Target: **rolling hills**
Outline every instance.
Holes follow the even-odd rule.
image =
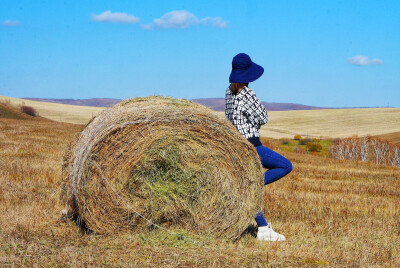
[[[108,107],[120,102],[123,99],[103,98],[79,99],[63,99],[43,98],[23,98],[21,99],[27,100],[38,101],[43,102],[56,103],[72,105],[83,106],[104,107]]]
[[[264,137],[281,138],[293,138],[293,136],[298,134],[307,137],[327,138],[344,137],[355,135],[361,136],[368,135],[385,135],[393,133],[400,132],[400,108],[359,108],[355,109],[328,109],[306,110],[280,111],[269,111],[269,121],[267,125],[262,126],[260,134]],[[41,102],[0,96],[0,101],[7,101],[16,106],[24,104],[35,108],[41,116],[57,121],[78,124],[85,124],[94,116],[101,112],[105,108],[101,107],[94,107]],[[217,112],[222,117],[224,117],[224,112]],[[397,136],[393,134],[386,137]]]
[[[283,103],[267,102],[263,101],[261,102],[268,111],[280,111],[301,110],[310,110],[327,109],[325,108],[317,107],[313,106],[309,106],[300,104],[288,103]],[[206,98],[202,99],[192,99],[192,101],[199,103],[203,105],[216,111],[224,111],[225,109],[225,99],[223,98]]]
[[[51,103],[35,101],[28,100],[9,97],[0,96],[0,102],[7,102],[14,106],[18,106],[25,105],[30,106],[36,109],[40,116],[56,121],[69,123],[80,124],[85,124],[94,116],[95,116],[106,108],[84,106],[70,105],[55,103]]]
[[[81,99],[62,99],[40,98],[23,98],[23,99],[35,101],[55,103],[74,105],[85,106],[104,107],[108,107],[122,101],[122,99],[103,98]],[[299,104],[290,103],[286,103],[264,102],[263,100],[262,104],[270,111],[276,111],[299,110],[311,110],[324,109],[324,108]],[[203,105],[216,111],[224,111],[225,107],[225,102],[224,98],[203,98],[201,99],[191,99],[195,102]]]
[[[290,138],[297,134],[304,136],[320,138],[319,137],[341,138],[356,135],[360,136],[371,135],[381,135],[400,131],[400,108],[359,108],[357,109],[336,109],[305,111],[282,111],[270,112],[270,121],[261,128],[260,135],[267,137],[279,138],[283,137]]]

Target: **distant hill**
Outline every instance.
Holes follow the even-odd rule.
[[[36,98],[22,98],[24,99],[36,101],[56,103],[84,106],[103,107],[108,107],[113,105],[121,101],[121,99],[105,98],[79,99],[58,99]],[[327,109],[321,107],[309,106],[300,104],[286,103],[262,102],[268,111],[276,111],[299,110],[310,110]],[[224,98],[205,98],[201,99],[192,99],[192,101],[196,102],[212,109],[216,111],[224,111],[225,107],[225,102]]]
[[[121,100],[122,99],[105,98],[101,98],[81,99],[62,99],[42,98],[21,98],[23,99],[36,101],[45,102],[58,103],[72,105],[84,106],[101,107],[108,107],[120,102]]]
[[[261,102],[268,111],[277,111],[298,110],[311,110],[326,109],[326,108],[310,106],[300,104],[288,103],[283,103],[265,102],[263,101]],[[225,99],[223,98],[206,98],[202,99],[192,99],[192,101],[199,103],[212,109],[216,111],[224,111],[225,109]]]
[[[272,106],[266,105],[269,110],[269,122],[261,127],[260,134],[263,137],[280,138],[292,138],[296,135],[300,135],[304,137],[319,138],[323,137],[337,138],[350,137],[354,135],[362,136],[369,135],[374,136],[378,135],[395,143],[400,140],[400,108],[359,108],[306,110],[278,111],[271,111]],[[18,108],[22,105],[31,106],[38,112],[39,116],[57,121],[85,125],[95,116],[102,112],[106,108],[102,107],[81,106],[56,103],[50,103],[0,96],[0,103],[8,103],[18,110],[3,109],[0,112],[0,124],[8,119],[2,118],[20,118],[21,114]],[[213,104],[215,109],[219,109],[223,108],[223,99],[206,99],[205,104],[212,107]],[[224,111],[216,112],[220,118],[224,118]],[[290,106],[285,109],[294,109]],[[35,117],[31,120],[36,120],[39,118]],[[219,104],[219,108],[214,106]]]
[[[19,111],[20,111],[19,107],[24,106],[29,106],[34,108],[37,112],[38,116],[34,117],[33,119],[37,120],[41,118],[43,119],[46,118],[55,121],[77,124],[86,124],[95,116],[105,109],[104,107],[81,106],[75,105],[66,105],[66,104],[36,101],[24,99],[8,97],[4,96],[0,96],[0,103],[6,104],[12,106]],[[10,114],[6,116],[10,119]],[[11,115],[12,119],[16,116]]]

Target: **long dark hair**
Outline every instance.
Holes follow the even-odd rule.
[[[230,89],[232,92],[232,93],[236,95],[237,94],[246,86],[248,86],[248,83],[231,83],[230,85]]]

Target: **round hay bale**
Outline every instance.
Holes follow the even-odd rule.
[[[234,127],[231,123],[204,106],[185,100],[162,97],[148,97],[127,100],[105,110],[91,121],[71,145],[64,155],[63,174],[68,193],[70,210],[79,224],[97,233],[103,234],[142,228],[151,225],[142,216],[157,224],[168,226],[174,224],[196,233],[226,237],[230,239],[238,238],[251,222],[261,204],[262,190],[262,167],[255,149]]]

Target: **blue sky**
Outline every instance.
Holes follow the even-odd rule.
[[[291,102],[326,107],[343,107],[400,106],[400,0],[331,1],[323,0],[273,1],[257,0],[241,1],[237,0],[203,1],[103,1],[99,0],[67,1],[36,1],[0,0],[0,95],[17,97],[72,98],[85,98],[102,97],[123,98],[153,95],[163,95],[184,98],[223,98],[231,68],[232,57],[241,52],[249,54],[254,62],[263,66],[266,72],[260,79],[250,85],[261,100],[271,102]]]

